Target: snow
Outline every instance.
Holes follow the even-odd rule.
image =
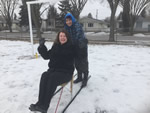
[[[134,36],[141,37],[145,37],[145,35],[141,33],[136,33],[138,34],[134,34]]]
[[[94,34],[94,32],[85,32],[86,35],[90,35]]]
[[[96,32],[98,33],[92,32],[87,32],[84,34],[94,36],[98,36],[109,35],[109,33],[103,32]]]
[[[3,32],[10,32],[10,30],[2,30],[4,31],[0,31]],[[17,30],[12,30],[12,32],[20,32]]]
[[[100,36],[105,35],[109,35],[109,33],[103,32],[98,32],[91,35],[96,36]]]
[[[138,34],[134,34],[134,36],[139,37],[150,37],[150,35],[146,35],[141,33],[136,33]]]
[[[150,48],[146,46],[112,45],[89,45],[88,54],[89,52],[89,71],[91,76],[92,76],[88,83],[88,86],[82,90],[75,100],[68,109],[66,113],[103,113],[99,111],[105,110],[109,113],[150,113],[150,76],[149,77],[150,69]],[[37,60],[31,56],[31,45],[29,42],[13,41],[9,41],[1,40],[0,43],[0,106],[0,113],[27,113],[31,112],[28,109],[29,105],[36,102],[38,97],[38,89],[40,78],[42,73],[48,69],[48,61],[44,60],[39,56]],[[60,113],[70,99],[70,94],[68,90],[69,84],[65,89],[58,109],[58,113]],[[52,100],[48,113],[54,113],[55,108],[60,94],[59,92]],[[74,84],[73,94],[76,92],[81,84]],[[46,44],[49,49],[53,43],[47,42]],[[35,44],[34,46],[35,50],[39,44]]]

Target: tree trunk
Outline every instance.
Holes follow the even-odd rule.
[[[133,35],[134,33],[134,28],[135,22],[132,22],[130,30],[130,35]]]
[[[36,32],[37,36],[35,37],[40,38],[42,37],[41,34],[41,23],[39,22],[41,22],[40,18],[39,9],[37,5],[31,7],[33,21],[36,29]]]
[[[129,32],[130,30],[131,25],[130,22],[130,17],[129,13],[130,9],[130,0],[125,0],[123,6],[123,12],[122,16],[123,24],[124,32]]]
[[[12,27],[9,25],[8,24],[9,31],[12,32]]]
[[[39,27],[37,27],[37,38],[42,38],[41,31]]]
[[[12,23],[9,19],[7,22],[8,26],[10,32],[12,32]]]
[[[136,16],[131,16],[130,19],[131,28],[130,29],[130,35],[133,35],[134,31],[134,25],[136,20]]]
[[[110,30],[109,41],[113,41],[112,42],[116,40],[114,40],[114,36],[115,22],[115,14],[112,10],[110,22]]]
[[[130,30],[130,34],[132,37],[133,33],[134,27],[132,24]]]

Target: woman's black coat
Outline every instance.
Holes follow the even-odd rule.
[[[73,45],[71,44],[73,43],[66,42],[66,43],[62,45],[60,44],[54,44],[50,50],[47,50],[46,46],[45,45],[41,46],[38,47],[38,51],[44,59],[50,59],[49,63],[48,65],[50,69],[54,69],[55,71],[59,71],[73,73],[74,69],[74,64],[75,50]]]

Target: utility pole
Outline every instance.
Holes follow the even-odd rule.
[[[96,11],[96,19],[98,19],[98,8]]]

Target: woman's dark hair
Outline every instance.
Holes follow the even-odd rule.
[[[64,33],[66,35],[67,41],[67,42],[70,41],[70,38],[68,33],[65,29],[61,29],[58,33],[55,40],[53,44],[60,44],[59,37],[60,33]]]

